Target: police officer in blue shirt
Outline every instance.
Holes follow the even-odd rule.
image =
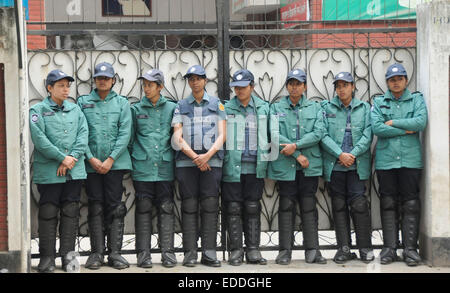
[[[184,76],[187,80],[192,92],[187,98],[179,101],[173,115],[172,126],[174,127],[173,146],[177,151],[176,156],[176,175],[182,200],[181,206],[182,214],[183,247],[185,251],[183,265],[192,267],[197,264],[198,214],[198,206],[200,202],[201,220],[201,241],[202,253],[201,264],[217,267],[222,264],[217,260],[216,249],[216,244],[218,217],[219,189],[222,174],[222,166],[224,153],[223,146],[226,136],[226,116],[224,106],[217,97],[209,96],[205,89],[207,81],[205,70],[200,64],[190,67]]]
[[[45,83],[49,96],[41,102],[32,106],[30,110],[30,127],[31,137],[34,144],[33,181],[37,185],[40,195],[38,220],[40,261],[38,267],[39,272],[53,272],[55,268],[55,253],[56,233],[58,222],[58,211],[60,211],[60,222],[59,226],[60,246],[59,252],[62,258],[62,270],[67,270],[67,266],[71,259],[67,254],[75,249],[75,243],[78,227],[80,194],[82,186],[82,182],[86,177],[84,162],[84,155],[88,141],[88,128],[85,117],[77,105],[66,101],[69,94],[70,84],[75,79],[59,70],[53,70],[48,75]]]
[[[400,64],[392,64],[388,68],[385,76],[389,90],[385,94],[374,99],[371,114],[373,132],[378,138],[376,147],[375,166],[379,184],[381,218],[383,233],[383,248],[380,254],[380,264],[388,264],[397,260],[396,250],[398,242],[398,206],[401,205],[401,224],[403,249],[403,259],[408,266],[414,266],[420,263],[421,259],[417,251],[417,245],[420,222],[420,200],[419,196],[421,172],[423,165],[421,146],[419,134],[425,129],[427,122],[427,111],[424,99],[420,92],[411,93],[407,88],[408,77],[405,68]]]

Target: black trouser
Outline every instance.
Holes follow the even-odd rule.
[[[348,204],[352,202],[355,198],[360,196],[364,196],[366,188],[365,185],[365,181],[360,180],[356,170],[349,171],[332,171],[331,178],[329,186],[330,192],[330,197],[337,196],[341,196],[345,198]]]
[[[125,170],[112,170],[105,174],[92,173],[88,173],[86,184],[86,191],[88,198],[89,202],[98,202],[102,203],[107,212],[111,211],[115,208],[121,204],[123,191],[124,191],[122,180],[125,173]]]
[[[350,247],[351,243],[349,208],[350,207],[352,217],[355,228],[357,244],[359,249],[371,249],[371,221],[368,203],[365,194],[365,181],[360,180],[356,170],[348,171],[333,171],[331,175],[331,180],[329,186],[329,192],[332,202],[334,226],[336,233],[337,243],[340,248],[345,247]]]
[[[291,200],[296,201],[301,198],[308,197],[314,197],[317,191],[318,185],[318,176],[306,177],[301,169],[296,172],[296,178],[292,181],[278,181],[279,187],[279,197],[288,196]]]
[[[293,242],[293,228],[295,211],[295,207],[294,203],[298,201],[300,206],[305,250],[319,250],[318,233],[318,213],[316,205],[317,200],[315,196],[318,186],[318,176],[306,177],[301,169],[296,172],[296,178],[292,181],[278,181],[279,185],[280,207],[279,215],[280,237],[280,250],[286,249],[289,250]],[[288,198],[291,203],[284,203]]]
[[[203,172],[197,167],[176,167],[176,176],[179,186],[180,195],[183,200],[194,197],[199,200],[212,196],[218,197],[219,193],[220,184],[222,175],[222,168],[214,167],[210,168],[213,170]]]
[[[162,203],[166,201],[173,201],[173,181],[161,181],[153,182],[137,181],[133,181],[133,185],[135,190],[135,196],[140,199],[147,198],[151,199],[155,204],[159,206]]]
[[[201,223],[201,227],[200,231],[202,244],[202,252],[215,260],[216,239],[218,215],[218,205],[219,190],[222,173],[222,169],[213,167],[211,171],[202,172],[196,167],[181,167],[176,169],[176,175],[179,185],[179,189],[182,200],[181,206],[182,214],[183,247],[186,255],[196,255],[198,234],[198,208],[200,204]]]
[[[397,168],[399,169],[381,170],[376,170],[378,180],[379,184],[379,191],[381,196],[389,196],[394,198],[398,201],[404,202],[410,200],[419,199],[419,192],[421,173],[421,169],[405,168]]]
[[[39,190],[40,196],[39,205],[50,203],[60,208],[64,202],[79,202],[82,185],[82,180],[70,180],[64,183],[50,184],[37,184],[38,192]]]
[[[381,221],[382,222],[384,247],[395,249],[399,242],[398,238],[399,222],[399,215],[402,215],[402,237],[405,248],[412,249],[416,249],[419,230],[420,218],[420,205],[419,192],[421,173],[421,169],[405,168],[387,170],[376,170],[379,184]],[[399,211],[399,206],[402,209]]]
[[[256,177],[256,174],[241,174],[240,178],[240,182],[222,182],[222,191],[221,195],[224,202],[232,202],[255,201],[259,201],[262,197],[263,190],[264,186],[264,179]]]

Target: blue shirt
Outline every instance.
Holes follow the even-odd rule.
[[[341,108],[347,113],[347,117],[345,130],[344,137],[341,147],[342,151],[346,153],[350,153],[353,149],[352,131],[351,120],[351,113],[353,102],[353,98],[351,102],[346,108],[345,105],[340,101],[339,101]],[[333,171],[343,171],[356,170],[356,166],[354,162],[349,168],[348,166],[348,168],[339,164],[340,163],[336,163],[334,166]]]

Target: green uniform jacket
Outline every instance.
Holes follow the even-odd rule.
[[[155,106],[145,97],[131,107],[133,126],[132,135],[130,143],[130,152],[133,166],[132,173],[132,180],[153,182],[158,181],[170,181],[174,180],[174,169],[175,165],[174,156],[174,151],[171,146],[172,129],[171,124],[173,113],[176,107],[176,103],[171,102],[161,95]]]
[[[30,127],[31,137],[34,144],[33,182],[37,184],[49,184],[62,183],[66,182],[66,176],[57,176],[57,170],[60,165],[67,155],[75,157],[78,161],[72,170],[67,171],[73,180],[86,179],[86,173],[84,161],[84,154],[86,150],[88,142],[88,127],[84,116],[78,106],[68,101],[63,102],[63,110],[61,111],[51,105],[48,97],[41,102],[32,106],[29,111],[30,117]]]
[[[309,167],[303,170],[305,176],[322,176],[322,157],[319,145],[324,133],[323,114],[322,108],[318,102],[307,100],[304,95],[300,100],[300,106],[298,110],[299,115],[300,139],[296,141],[297,121],[295,111],[291,110],[289,99],[289,95],[280,99],[280,101],[271,105],[270,110],[270,130],[272,147],[276,147],[277,137],[279,138],[278,144],[287,143],[295,143],[297,147],[297,151],[291,156],[286,156],[280,153],[277,160],[269,162],[268,169],[268,177],[275,180],[291,181],[295,180],[297,165],[296,157],[301,153],[309,160]],[[280,151],[284,148],[279,146]]]
[[[423,168],[421,152],[421,144],[419,136],[419,132],[425,129],[427,122],[427,109],[422,95],[419,91],[411,94],[407,89],[397,101],[390,91],[387,91],[384,96],[379,96],[374,99],[371,113],[371,121],[373,133],[378,137],[376,148],[375,161],[375,169],[386,170],[397,168]],[[393,126],[388,126],[384,124],[388,120],[393,120]],[[413,134],[405,134],[407,130],[416,132]]]
[[[330,181],[332,171],[339,156],[342,152],[341,148],[343,141],[345,132],[347,117],[347,113],[340,105],[340,101],[338,95],[330,101],[324,101],[321,103],[324,113],[325,134],[321,141],[320,145],[324,151],[323,153],[324,163],[324,172],[323,176],[326,181]],[[350,153],[356,157],[356,169],[360,180],[366,180],[370,177],[371,169],[371,157],[370,148],[373,138],[370,120],[370,104],[353,97],[351,113],[351,120],[353,149]]]
[[[87,161],[93,157],[103,161],[110,157],[114,159],[114,163],[111,170],[131,170],[131,160],[127,149],[131,134],[131,124],[132,126],[130,106],[127,99],[112,91],[108,94],[105,100],[101,100],[97,93],[96,88],[88,95],[80,96],[77,102],[86,117],[89,128],[89,144],[86,153]],[[86,162],[86,168],[88,173],[95,173],[89,162]]]
[[[229,102],[225,104],[225,110],[228,118],[227,123],[227,133],[226,148],[223,166],[223,176],[222,180],[225,182],[240,182],[241,168],[241,161],[243,149],[245,145],[245,115],[240,110],[240,106],[237,97],[233,97]],[[252,99],[256,109],[257,131],[258,139],[257,143],[258,147],[257,151],[256,174],[256,178],[266,178],[268,160],[265,159],[263,154],[269,154],[268,132],[269,104],[261,99],[252,95]]]

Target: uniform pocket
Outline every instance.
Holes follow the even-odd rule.
[[[146,160],[147,158],[147,154],[137,151],[136,151],[132,153],[131,157],[136,160]]]

